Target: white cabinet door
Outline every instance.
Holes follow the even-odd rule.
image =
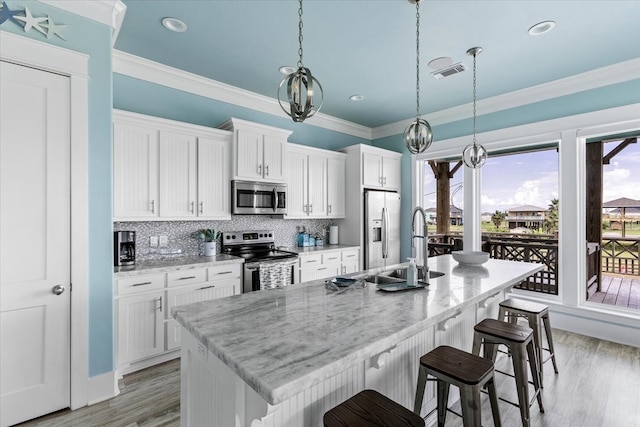
[[[288,193],[287,208],[287,218],[303,218],[307,216],[307,154],[296,151],[290,151],[288,154],[288,172],[287,189]]]
[[[400,158],[383,157],[382,164],[382,182],[383,188],[391,190],[398,190],[400,187],[400,165],[401,161]]]
[[[234,158],[236,162],[236,177],[240,179],[257,180],[261,180],[263,176],[263,135],[259,133],[243,129],[236,129],[236,154]]]
[[[345,178],[345,157],[336,158],[330,157],[327,160],[327,216],[331,218],[345,218]]]
[[[122,364],[160,354],[164,351],[164,306],[164,290],[155,292],[118,298],[117,304],[118,332],[117,340],[118,344],[117,352],[118,356],[117,363]]]
[[[308,193],[308,215],[311,217],[327,217],[327,161],[326,157],[315,155],[308,155],[307,183]]]
[[[158,216],[158,132],[153,128],[141,125],[126,124],[115,122],[113,127],[114,135],[114,172],[114,219],[144,219]]]
[[[160,216],[166,218],[187,218],[196,216],[197,177],[196,140],[195,136],[164,131],[160,131],[159,143],[160,162],[159,164]]]
[[[317,280],[339,275],[340,273],[340,264],[332,264],[328,265],[321,265],[313,267],[306,267],[300,269],[300,281],[301,283],[313,280]]]
[[[279,182],[285,180],[286,176],[284,168],[286,156],[286,138],[268,135],[264,135],[263,140],[263,169],[262,167],[263,178],[267,181],[275,181]]]
[[[382,188],[382,156],[377,154],[364,152],[362,155],[362,163],[363,171],[362,184],[367,187]]]
[[[198,137],[198,144],[197,168],[198,178],[198,195],[197,216],[203,219],[230,219],[230,174],[229,170],[230,140],[217,140],[212,138]]]

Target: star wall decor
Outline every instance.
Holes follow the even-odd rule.
[[[35,18],[27,6],[24,10],[10,10],[5,1],[2,1],[2,4],[0,8],[0,25],[4,24],[5,22],[10,21],[24,28],[24,32],[28,32],[32,29],[34,29],[47,37],[47,39],[51,39],[54,35],[65,41],[67,40],[60,32],[68,26],[64,24],[56,24],[50,16],[42,17],[36,17]]]

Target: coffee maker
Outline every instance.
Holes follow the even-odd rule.
[[[114,231],[114,260],[115,266],[120,266],[135,265],[135,231]]]

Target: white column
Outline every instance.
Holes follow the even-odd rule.
[[[481,169],[474,169],[464,166],[464,183],[463,236],[464,250],[480,251],[482,246],[481,229]]]

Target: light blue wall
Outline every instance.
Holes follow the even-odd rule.
[[[335,150],[347,146],[360,143],[370,144],[371,141],[303,123],[294,123],[291,119],[279,117],[174,89],[127,76],[114,73],[113,80],[114,87],[113,106],[118,109],[205,126],[215,127],[232,117],[294,131],[288,141],[300,144],[320,148]]]
[[[628,105],[640,102],[640,79],[636,79],[625,82],[577,93],[480,116],[477,119],[477,132],[479,133],[585,113],[621,106]],[[401,206],[402,221],[401,226],[401,259],[403,260],[410,256],[411,214],[412,210],[411,197],[412,186],[411,177],[411,163],[410,156],[403,143],[403,136],[400,134],[379,139],[373,141],[373,145],[402,153],[401,172],[402,199]],[[448,123],[434,127],[434,146],[443,140],[468,135],[472,133],[472,118]]]
[[[89,281],[88,289],[89,335],[89,375],[93,376],[112,371],[114,367],[113,294],[112,232],[111,139],[111,102],[112,98],[111,29],[106,26],[36,1],[8,1],[5,2],[11,10],[23,10],[26,6],[37,17],[49,15],[55,23],[68,25],[61,31],[66,41],[54,36],[50,39],[33,29],[25,34],[23,28],[10,21],[4,21],[0,30],[17,34],[64,48],[90,55],[89,66],[89,156],[88,160],[89,180]]]

